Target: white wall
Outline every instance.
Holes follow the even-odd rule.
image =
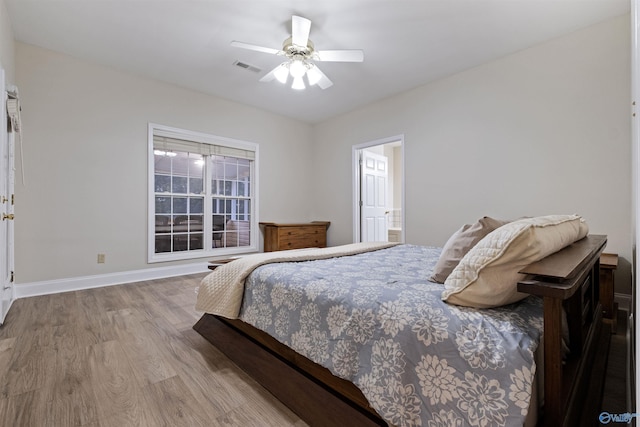
[[[14,62],[15,48],[14,37],[6,5],[4,0],[0,0],[0,66],[4,68],[5,72],[6,84],[15,84],[15,69]]]
[[[607,251],[619,253],[622,258],[616,281],[616,291],[630,293],[631,228],[630,68],[629,19],[626,15],[531,48],[357,110],[315,126],[313,153],[317,173],[315,216],[333,222],[328,232],[331,245],[347,243],[352,239],[351,149],[353,145],[401,134],[405,135],[406,242],[441,246],[457,228],[484,215],[506,218],[557,213],[578,213],[586,218],[594,234],[609,235]],[[323,172],[324,165],[332,165],[330,174]]]
[[[253,108],[159,82],[146,79],[29,45],[16,43],[16,73],[21,95],[24,142],[25,185],[16,182],[16,280],[18,284],[143,269],[149,267],[146,262],[147,186],[147,126],[149,122],[259,143],[260,149],[260,221],[303,221],[312,219],[309,165],[311,158],[311,128],[305,124]],[[106,264],[97,264],[97,253],[106,253]]]

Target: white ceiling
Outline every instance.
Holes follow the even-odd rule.
[[[259,0],[5,0],[16,40],[42,47],[263,109],[311,123],[316,123],[375,101],[599,22],[629,12],[629,0]],[[296,91],[275,81],[261,84],[258,79],[281,62],[282,57],[231,47],[230,42],[234,40],[280,49],[289,34],[292,13],[312,20],[310,39],[318,50],[363,49],[365,57],[364,63],[319,63],[320,68],[335,84],[326,90],[314,87]],[[257,73],[232,65],[237,60],[262,69]]]

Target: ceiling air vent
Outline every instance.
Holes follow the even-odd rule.
[[[233,64],[234,65],[241,68],[257,73],[261,72],[262,70],[259,68],[255,66],[236,60]]]

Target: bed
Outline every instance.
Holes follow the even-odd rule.
[[[443,253],[443,248],[398,244],[358,244],[339,247],[255,255],[226,264],[205,278],[199,292],[197,308],[206,311],[194,328],[311,425],[482,425],[577,425],[584,410],[574,410],[585,403],[586,380],[593,384],[590,366],[594,365],[594,347],[602,345],[601,311],[598,300],[599,256],[606,243],[606,236],[586,236],[583,231],[558,243],[563,247],[517,269],[517,281],[511,285],[516,301],[489,308],[468,307],[455,299],[442,298],[449,285],[428,281]],[[464,262],[460,262],[451,274],[465,277]],[[563,235],[549,227],[540,227],[540,231]],[[476,241],[474,250],[483,245]]]

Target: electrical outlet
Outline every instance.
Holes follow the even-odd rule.
[[[105,263],[105,254],[103,254],[99,253],[97,256],[97,263],[101,264]]]

